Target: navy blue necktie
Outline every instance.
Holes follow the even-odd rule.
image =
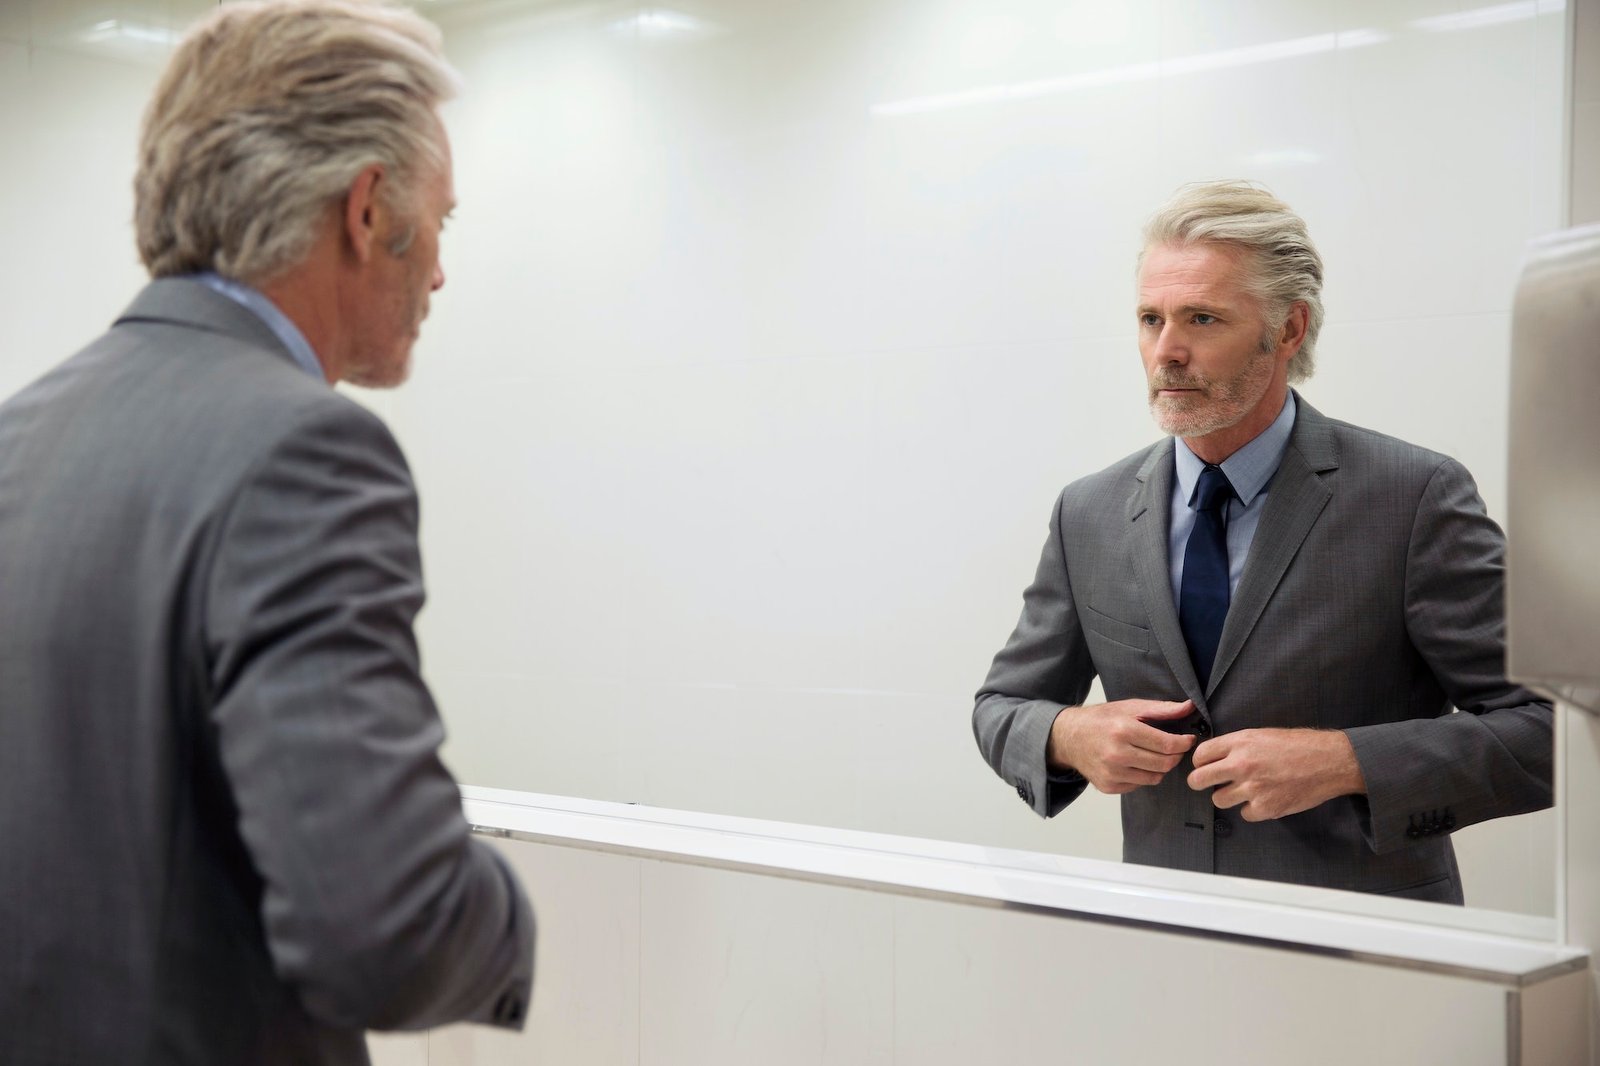
[[[1180,626],[1202,688],[1208,685],[1230,600],[1229,566],[1226,540],[1227,506],[1235,494],[1223,471],[1217,466],[1207,464],[1201,473],[1195,497],[1195,522],[1187,543],[1180,589],[1179,610]]]

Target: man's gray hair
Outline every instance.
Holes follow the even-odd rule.
[[[1322,302],[1323,264],[1303,220],[1265,188],[1247,181],[1218,181],[1184,185],[1146,224],[1140,262],[1147,250],[1158,245],[1221,244],[1242,247],[1249,255],[1250,266],[1245,285],[1261,304],[1273,336],[1281,329],[1294,302],[1304,302],[1309,310],[1305,339],[1288,366],[1289,382],[1301,383],[1313,374],[1315,344],[1325,317]]]
[[[209,270],[255,285],[274,279],[307,256],[331,205],[338,204],[359,172],[372,163],[384,165],[392,207],[407,219],[415,212],[421,175],[443,165],[445,148],[435,109],[454,94],[459,78],[442,56],[438,29],[410,11],[374,0],[261,0],[225,4],[190,31],[172,56],[143,118],[135,187],[135,224],[139,254],[153,278]]]

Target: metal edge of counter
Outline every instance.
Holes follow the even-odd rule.
[[[1555,942],[1555,920],[1364,896],[1345,892],[949,842],[470,786],[461,788],[466,815],[475,832],[510,839],[1049,915],[1433,972],[1520,988],[1587,967],[1588,953]]]

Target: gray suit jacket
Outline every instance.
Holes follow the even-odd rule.
[[[1047,773],[1045,754],[1050,725],[1062,707],[1082,703],[1097,674],[1108,699],[1195,700],[1193,731],[1207,735],[1259,727],[1321,726],[1348,733],[1369,790],[1275,822],[1249,823],[1187,787],[1188,757],[1158,785],[1137,789],[1121,798],[1125,861],[1461,903],[1462,887],[1448,831],[1486,819],[1543,808],[1551,803],[1552,708],[1504,678],[1503,541],[1462,465],[1445,456],[1325,417],[1300,398],[1297,419],[1225,623],[1209,687],[1201,691],[1180,630],[1168,572],[1168,536],[1174,448],[1169,438],[1066,488],[1058,500],[1035,581],[1026,591],[1021,619],[978,694],[973,720],[978,746],[992,767],[1042,816],[1053,816],[1083,791],[1082,777]]]
[[[363,1028],[418,1028],[461,1019],[521,1025],[531,984],[533,917],[512,873],[493,851],[470,838],[455,784],[436,754],[444,732],[420,672],[411,623],[423,600],[413,483],[395,441],[377,418],[305,373],[254,315],[191,280],[160,280],[147,287],[108,333],[0,407],[0,1063],[305,1064],[367,1062]]]

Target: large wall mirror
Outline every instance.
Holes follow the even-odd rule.
[[[1568,14],[1558,1],[1331,0],[684,0],[662,6],[566,0],[422,0],[468,85],[448,112],[460,206],[443,243],[446,276],[404,390],[358,397],[386,414],[420,483],[430,602],[420,623],[425,665],[451,732],[446,756],[463,782],[1115,859],[1121,853],[1117,801],[1097,794],[1042,822],[981,761],[970,731],[972,696],[1015,621],[1059,488],[1155,440],[1134,339],[1133,272],[1141,222],[1181,182],[1234,175],[1262,180],[1306,217],[1329,268],[1319,370],[1302,392],[1321,411],[1458,456],[1475,475],[1493,516],[1504,517],[1509,310],[1525,241],[1562,225]],[[211,5],[200,0],[35,0],[0,6],[0,135],[10,151],[0,182],[0,299],[8,329],[0,386],[7,393],[97,333],[141,284],[127,216],[137,116],[174,34]],[[1553,814],[1546,812],[1476,826],[1457,835],[1469,906],[1547,916],[1555,914]]]

